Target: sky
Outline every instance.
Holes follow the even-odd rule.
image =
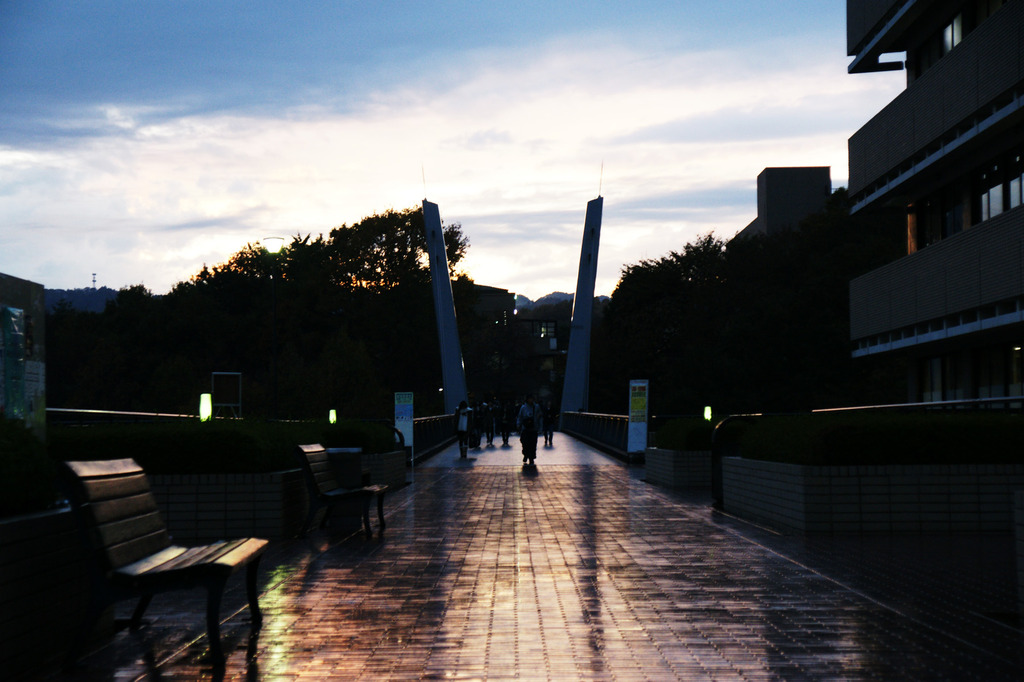
[[[767,166],[831,166],[833,188],[847,185],[847,139],[903,88],[903,73],[847,74],[844,0],[517,1],[195,0],[0,0],[0,272],[55,288],[106,287],[142,285],[157,295],[267,236],[314,236],[385,210],[418,207],[424,198],[438,204],[444,223],[460,223],[471,244],[461,269],[476,281],[531,297],[575,289],[587,201],[604,196],[596,294],[611,295],[624,266],[662,257],[709,232],[727,240],[756,217],[756,176]]]

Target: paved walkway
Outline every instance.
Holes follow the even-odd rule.
[[[537,470],[523,470],[516,448],[481,449],[462,461],[454,447],[416,469],[413,484],[389,496],[386,537],[367,541],[357,532],[320,532],[309,539],[277,543],[264,561],[264,631],[248,642],[248,612],[237,588],[226,597],[224,641],[229,657],[226,679],[259,680],[340,679],[853,680],[1024,680],[1024,639],[1015,625],[1012,538],[806,538],[779,535],[712,510],[705,494],[673,492],[642,482],[642,469],[627,468],[559,433],[552,448],[540,450]],[[211,676],[204,667],[203,594],[156,598],[147,615],[152,622],[140,635],[118,634],[112,643],[85,659],[80,670],[66,679],[141,679],[192,680]]]

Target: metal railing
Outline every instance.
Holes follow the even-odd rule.
[[[98,423],[143,423],[157,421],[170,421],[184,419],[198,419],[198,415],[148,412],[103,410],[67,408],[51,408],[46,408],[47,421],[51,423],[84,425]]]
[[[631,460],[628,451],[628,417],[624,415],[615,415],[581,412],[563,412],[560,417],[560,430],[627,462]]]
[[[729,423],[739,421],[754,422],[761,417],[793,416],[797,414],[827,414],[865,412],[923,412],[961,410],[980,410],[1021,411],[1024,407],[1024,396],[1003,396],[994,398],[988,398],[917,402],[913,403],[897,403],[817,409],[802,413],[754,413],[729,415],[717,422],[712,433],[712,495],[716,505],[720,505],[723,499],[722,482],[722,457],[740,455],[738,443],[724,443],[721,436],[724,427]]]
[[[455,429],[455,418],[453,414],[431,416],[413,419],[413,456],[416,463],[423,461],[456,440]]]

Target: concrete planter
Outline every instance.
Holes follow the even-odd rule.
[[[648,482],[669,487],[675,489],[696,488],[710,489],[712,473],[710,451],[680,451],[657,448],[647,448],[645,452],[645,477]]]
[[[57,669],[69,649],[87,607],[89,581],[77,528],[70,511],[63,509],[0,520],[0,669],[6,679],[34,679]],[[109,633],[114,626],[110,614],[101,621],[100,630]]]
[[[375,484],[386,484],[390,486],[392,492],[406,485],[407,455],[404,449],[385,453],[361,453],[362,466],[370,470],[370,481]]]
[[[203,543],[225,538],[250,536],[278,539],[291,537],[298,533],[305,514],[306,494],[301,472],[297,469],[261,474],[196,474],[150,475],[151,487],[169,531],[177,544]]]
[[[901,465],[879,466],[808,466],[726,457],[723,461],[723,504],[726,511],[788,532],[814,534],[940,534],[1013,533],[1013,492],[1024,487],[1024,465]]]
[[[1022,623],[1024,621],[1024,490],[1019,490],[1015,492],[1015,533],[1016,555],[1018,611]]]

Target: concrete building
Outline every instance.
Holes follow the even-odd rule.
[[[43,285],[0,273],[0,418],[22,420],[42,437],[45,433],[46,415],[45,382],[45,295]]]
[[[736,236],[771,235],[794,229],[807,216],[823,210],[832,190],[829,166],[819,167],[767,167],[757,176],[757,217]]]
[[[905,68],[907,88],[849,139],[849,190],[855,213],[885,206],[905,206],[907,256],[853,280],[850,287],[850,321],[854,356],[904,352],[909,360],[908,399],[913,402],[1022,395],[1022,348],[1024,341],[1024,80],[1024,0],[848,0],[848,52],[852,57],[851,74]]]

